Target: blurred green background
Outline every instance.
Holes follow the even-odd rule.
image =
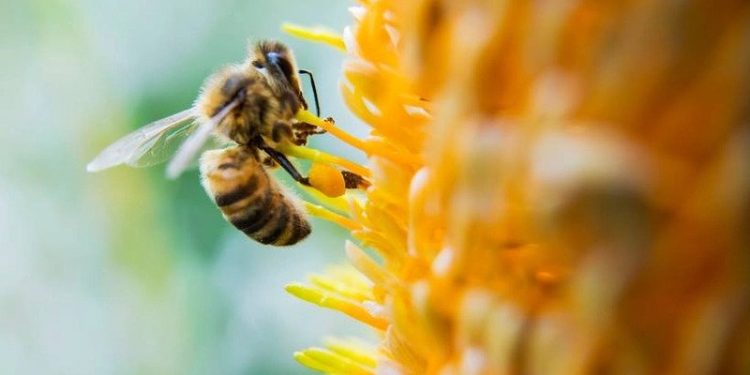
[[[335,116],[338,124],[359,135],[366,132],[344,109],[337,86],[342,54],[326,46],[300,41],[281,33],[280,25],[286,21],[309,25],[325,25],[340,31],[349,22],[348,1],[330,0],[293,1],[218,0],[213,2],[82,0],[7,0],[0,2],[0,107],[3,121],[0,136],[0,374],[309,374],[291,358],[294,350],[317,344],[326,334],[367,336],[365,329],[337,314],[300,302],[284,292],[283,285],[342,261],[345,232],[325,222],[315,221],[312,237],[294,248],[276,249],[253,243],[225,222],[199,186],[197,170],[171,182],[163,178],[163,166],[141,169],[123,167],[87,175],[84,165],[108,144],[140,126],[190,106],[205,78],[222,65],[244,60],[248,39],[277,38],[294,48],[300,66],[315,72],[324,115]],[[329,137],[321,136],[312,145],[360,161],[362,157]]]

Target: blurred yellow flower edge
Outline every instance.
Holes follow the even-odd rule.
[[[341,312],[373,328],[380,342],[327,338],[322,346],[296,352],[294,358],[309,368],[331,374],[486,374],[671,373],[675,374],[750,373],[750,3],[742,1],[511,1],[361,0],[350,8],[355,22],[340,34],[327,29],[285,25],[284,29],[295,36],[329,45],[345,53],[341,90],[348,108],[371,127],[369,136],[361,140],[333,127],[328,132],[367,154],[371,185],[362,200],[354,197],[327,200],[319,210],[349,230],[359,245],[347,241],[345,249],[351,265],[333,267],[303,283],[288,284],[287,291],[303,300]]]

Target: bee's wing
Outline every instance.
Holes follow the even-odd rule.
[[[196,128],[194,110],[191,108],[146,125],[118,140],[106,148],[86,166],[88,172],[96,172],[123,164],[139,167],[153,165],[165,161],[172,155],[177,144],[181,143]]]
[[[166,172],[167,177],[171,179],[177,178],[182,172],[190,166],[195,155],[199,153],[204,145],[210,137],[212,132],[230,111],[236,107],[240,101],[238,98],[230,102],[220,111],[207,121],[200,124],[196,131],[192,134],[182,143],[174,157],[168,164]]]

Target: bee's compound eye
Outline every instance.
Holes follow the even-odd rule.
[[[264,68],[264,64],[259,60],[253,60],[251,64],[255,67],[259,69],[260,69]]]

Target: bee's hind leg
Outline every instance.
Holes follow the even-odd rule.
[[[288,173],[289,173],[294,180],[306,186],[311,186],[308,178],[302,176],[296,168],[288,159],[284,154],[262,143],[257,146],[261,149],[272,159],[277,163]]]
[[[261,159],[261,162],[265,167],[270,168],[274,168],[278,167],[278,163],[271,157],[270,156],[266,156]]]

